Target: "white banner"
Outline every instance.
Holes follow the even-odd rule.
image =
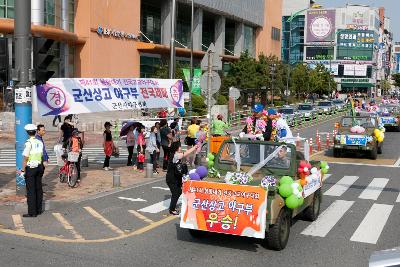
[[[181,80],[169,79],[150,79],[128,78],[58,78],[50,79],[46,84],[36,86],[35,97],[39,113],[43,116],[50,115],[76,114],[85,113],[148,108],[178,108],[183,107],[183,86]]]
[[[367,74],[367,65],[349,64],[345,64],[344,67],[344,75],[347,76],[366,76]]]

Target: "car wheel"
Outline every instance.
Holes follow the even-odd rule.
[[[383,143],[379,143],[381,144],[378,144],[377,153],[378,154],[382,154],[383,147]]]
[[[282,208],[278,216],[277,220],[275,224],[270,226],[269,231],[265,234],[267,235],[266,240],[269,248],[279,251],[285,248],[288,242],[290,232],[291,222],[291,218],[289,210],[285,208]]]
[[[336,158],[341,156],[341,150],[339,149],[333,148],[333,156]]]
[[[192,237],[197,239],[205,237],[207,234],[207,232],[199,230],[189,229],[189,231],[188,229],[189,233]]]
[[[318,217],[320,212],[321,196],[321,192],[322,191],[318,190],[314,193],[313,197],[313,201],[312,204],[303,211],[303,216],[304,220],[311,221],[315,221]]]
[[[377,153],[378,147],[377,149],[378,145],[376,144],[372,150],[370,152],[370,158],[374,160],[378,159],[377,158],[377,154],[379,153]]]

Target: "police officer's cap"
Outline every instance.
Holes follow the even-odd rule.
[[[35,131],[37,130],[37,126],[34,124],[29,124],[25,125],[24,129],[27,131]]]

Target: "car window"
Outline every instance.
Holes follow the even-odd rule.
[[[278,111],[279,113],[288,114],[293,114],[294,112],[294,110],[292,109],[279,109]]]
[[[320,102],[319,101],[318,106],[331,106],[331,102]]]
[[[279,145],[268,145],[258,144],[247,143],[243,144],[237,144],[239,147],[239,152],[241,164],[242,165],[250,166],[258,164],[261,161],[265,159],[279,147]],[[291,156],[291,148],[285,146],[281,148],[277,155],[268,162],[265,167],[271,168],[286,169],[290,168]],[[235,149],[235,143],[224,143],[219,160],[222,163],[236,164]]]
[[[312,110],[312,106],[308,105],[299,105],[298,109],[301,110]]]
[[[376,122],[375,118],[371,117],[346,117],[342,119],[341,124],[344,128],[345,127],[361,126],[365,128],[372,128],[376,126]]]

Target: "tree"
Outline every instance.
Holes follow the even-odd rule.
[[[392,78],[394,81],[394,86],[399,87],[400,87],[400,73],[395,73],[397,74],[392,74]]]
[[[308,90],[310,79],[310,70],[307,65],[301,64],[297,64],[291,72],[291,91],[294,92],[297,99],[300,99],[303,94],[309,94]]]
[[[315,69],[311,70],[309,76],[310,88],[310,92],[319,94],[321,95],[326,94],[330,95],[335,89],[336,88],[336,84],[333,78],[325,67],[324,65],[318,64]],[[331,90],[329,90],[329,84],[330,82],[330,86]]]

